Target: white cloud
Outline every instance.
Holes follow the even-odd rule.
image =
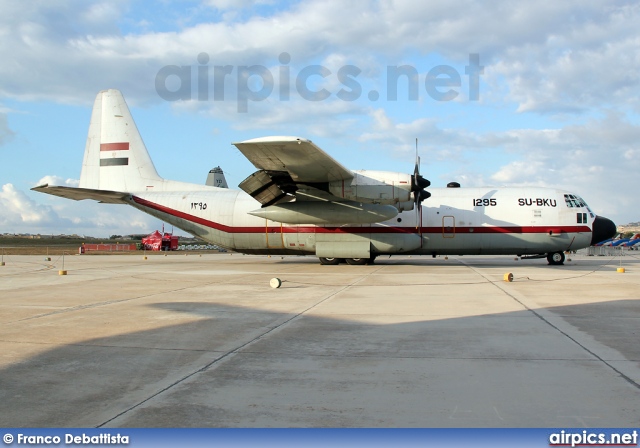
[[[500,184],[510,184],[522,182],[523,179],[530,179],[533,177],[534,179],[529,181],[526,185],[530,185],[535,182],[535,178],[540,176],[542,168],[544,170],[544,164],[540,161],[514,161],[503,167],[492,176],[492,179]]]
[[[419,119],[406,123],[394,123],[380,109],[371,112],[373,124],[384,123],[384,132],[364,133],[359,137],[361,142],[374,143],[383,150],[393,149],[400,154],[413,154],[415,136],[421,136],[420,152],[432,173],[436,170],[441,178],[458,180],[463,186],[536,186],[555,187],[572,191],[582,195],[597,212],[625,222],[636,220],[637,208],[633,206],[634,196],[628,193],[640,189],[640,181],[637,175],[640,169],[640,125],[633,124],[620,113],[610,112],[603,118],[589,120],[582,124],[565,126],[555,129],[517,129],[501,132],[474,133],[464,129],[442,128],[436,119]],[[480,165],[469,163],[469,159],[482,158],[491,155],[493,160]],[[494,154],[501,152],[508,155],[509,162],[501,164]],[[439,162],[442,166],[434,167]]]
[[[38,204],[34,201],[27,197],[25,193],[15,188],[11,183],[3,184],[0,194],[0,225],[6,227],[20,225],[39,227],[43,225],[60,223],[60,218],[51,207]]]
[[[34,186],[38,186],[46,184],[50,186],[59,186],[78,187],[80,181],[76,179],[64,179],[58,176],[52,175],[47,175],[40,179]]]
[[[407,123],[395,123],[388,117],[383,109],[370,110],[370,116],[375,132],[365,132],[358,137],[360,142],[374,142],[386,149],[404,153],[415,153],[415,138],[419,138],[420,149],[421,153],[436,154],[435,158],[441,160],[459,157],[463,152],[506,145],[515,140],[514,136],[507,133],[497,133],[477,134],[463,129],[443,128],[439,125],[440,120],[433,118],[420,118]]]
[[[209,53],[213,64],[269,64],[283,51],[291,53],[293,63],[306,64],[315,59],[331,65],[337,62],[360,65],[366,77],[384,72],[378,65],[376,55],[382,55],[389,62],[404,59],[407,52],[422,54],[439,53],[453,60],[466,63],[469,53],[479,53],[488,80],[505,82],[509,85],[510,99],[517,102],[521,111],[580,111],[589,106],[618,103],[638,107],[636,92],[640,84],[640,61],[634,56],[640,40],[636,32],[640,11],[640,5],[608,2],[601,0],[558,2],[551,0],[532,3],[494,2],[490,5],[472,0],[443,5],[396,1],[380,2],[366,1],[349,3],[315,0],[297,3],[286,9],[278,7],[267,17],[249,16],[241,21],[200,23],[183,28],[161,32],[153,31],[122,35],[117,26],[118,19],[127,11],[125,2],[68,0],[54,4],[38,1],[23,5],[5,3],[2,8],[5,33],[0,44],[0,56],[13,63],[0,67],[1,94],[21,99],[48,98],[70,102],[89,102],[97,90],[114,86],[122,89],[135,101],[159,101],[154,89],[155,75],[161,67],[170,64],[197,66],[196,57],[202,51]],[[212,0],[205,4],[224,10],[246,6],[246,1]]]
[[[91,236],[104,237],[114,234],[128,234],[149,232],[159,227],[163,224],[156,219],[130,207],[118,205],[101,204],[91,201],[74,201],[58,198],[51,198],[45,195],[40,195],[42,202],[31,199],[26,193],[18,189],[11,183],[3,184],[0,194],[0,226],[3,232],[41,234],[59,233],[72,234],[83,234]],[[47,176],[41,180],[63,180],[56,176]],[[65,184],[73,184],[73,180],[69,179]],[[48,204],[42,203],[49,200]]]
[[[5,143],[9,141],[13,138],[15,134],[9,127],[6,113],[0,112],[0,146],[4,145]]]
[[[247,112],[238,112],[238,105],[235,101],[205,102],[191,101],[174,103],[173,107],[179,112],[200,112],[219,120],[230,122],[234,129],[245,131],[258,130],[267,130],[271,132],[279,132],[284,135],[293,135],[323,137],[337,137],[344,136],[350,133],[353,122],[353,116],[365,116],[367,109],[354,102],[342,101],[332,98],[322,101],[307,101],[293,96],[287,101],[279,101],[277,91],[274,96],[261,101],[247,101]]]
[[[202,3],[219,10],[243,9],[252,6],[270,4],[274,2],[267,0],[206,0]]]
[[[624,158],[630,161],[636,161],[640,159],[640,149],[630,149],[624,152]],[[640,141],[639,144],[640,146]]]
[[[509,82],[512,100],[518,103],[520,112],[532,111],[545,112],[582,112],[591,107],[599,107],[617,104],[640,111],[640,103],[636,94],[640,81],[640,75],[638,71],[638,61],[632,56],[640,44],[640,38],[634,36],[608,42],[598,47],[574,47],[570,42],[555,42],[543,47],[527,49],[529,54],[523,56],[527,63],[523,64],[520,58],[522,51],[508,51],[501,62],[497,64],[493,70],[494,74],[503,75]],[[562,53],[551,57],[555,49]],[[566,46],[570,48],[561,51]]]
[[[392,129],[393,125],[392,121],[388,118],[384,110],[385,109],[375,109],[371,114],[373,119],[375,128],[380,130],[387,131]],[[363,140],[367,140],[366,136]]]
[[[640,127],[629,122],[618,114],[610,114],[602,119],[589,120],[585,124],[568,126],[554,130],[516,130],[508,132],[515,139],[507,146],[519,159],[498,168],[491,177],[491,184],[517,186],[538,185],[558,187],[581,194],[597,213],[607,215],[624,223],[636,220],[638,207],[634,207],[634,195],[629,193],[640,189],[640,181],[637,174],[640,169],[640,157],[632,157],[639,154]]]

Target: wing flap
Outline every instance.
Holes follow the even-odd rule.
[[[57,186],[50,186],[47,184],[31,188],[31,190],[56,196],[79,201],[77,200],[91,199],[102,203],[123,204],[127,203],[126,198],[130,197],[130,193],[102,190]]]
[[[268,206],[283,202],[287,202],[293,200],[293,196],[287,194],[288,184],[292,187],[291,193],[295,192],[295,185],[291,179],[287,172],[278,172],[261,170],[254,173],[249,176],[239,184],[240,188],[259,202],[264,206]]]

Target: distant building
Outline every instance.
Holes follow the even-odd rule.
[[[631,224],[622,225],[618,226],[617,230],[621,233],[625,233],[629,232],[640,233],[640,224],[638,223],[629,223]]]

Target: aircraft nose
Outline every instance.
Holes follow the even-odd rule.
[[[616,235],[617,231],[617,227],[614,222],[608,219],[597,215],[593,223],[592,232],[592,237],[591,244],[592,246],[602,241],[612,238]]]

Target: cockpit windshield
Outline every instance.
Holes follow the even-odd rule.
[[[564,194],[564,198],[567,206],[570,208],[580,208],[585,207],[587,206],[585,202],[578,196],[571,194]]]
[[[564,194],[565,204],[566,202],[567,207],[572,208],[587,208],[592,218],[595,217],[593,213],[585,202],[582,198],[576,195],[570,194]]]

